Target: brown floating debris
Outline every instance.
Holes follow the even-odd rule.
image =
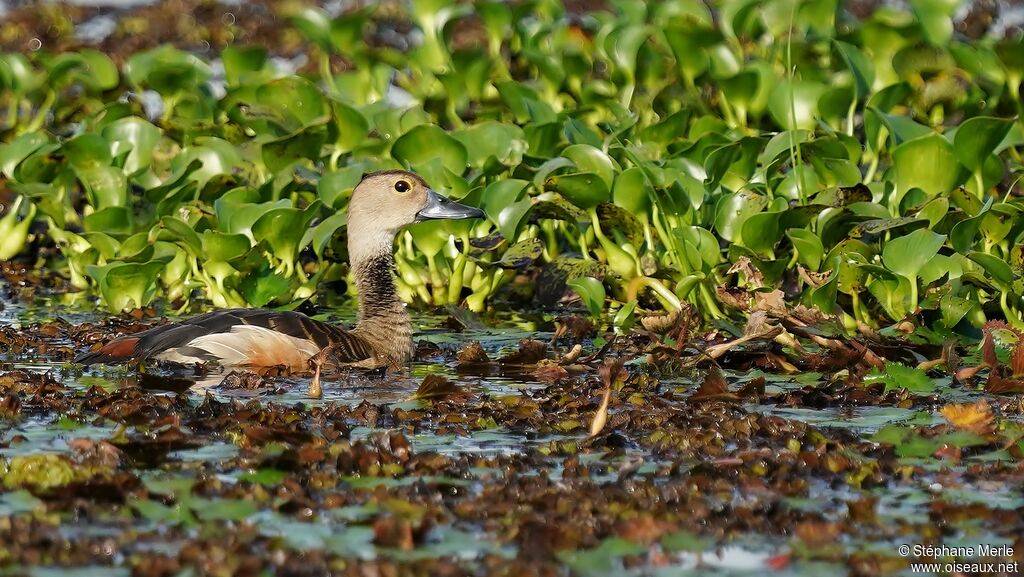
[[[472,341],[457,352],[456,357],[458,364],[463,365],[488,363],[490,360],[479,341]]]
[[[524,339],[519,342],[519,347],[517,351],[504,356],[498,359],[498,363],[504,365],[534,365],[546,357],[548,347],[546,343],[540,341],[528,339]]]
[[[410,398],[412,400],[440,400],[452,396],[465,394],[465,391],[457,384],[442,375],[434,374],[429,374],[424,379],[416,391]]]

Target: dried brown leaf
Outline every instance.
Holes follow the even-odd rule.
[[[973,404],[949,404],[941,408],[940,412],[949,423],[958,429],[984,436],[992,433],[995,427],[994,418],[991,411],[991,407],[984,398]]]
[[[464,394],[465,391],[455,383],[443,376],[435,374],[430,374],[425,377],[416,391],[410,398],[412,400],[437,400],[446,398],[451,396]]]
[[[456,353],[456,358],[459,365],[488,363],[490,360],[479,341],[474,341],[469,343],[463,348]]]

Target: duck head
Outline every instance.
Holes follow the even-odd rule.
[[[366,249],[385,247],[389,252],[394,237],[403,226],[430,219],[484,218],[483,211],[444,198],[431,189],[425,181],[414,173],[398,170],[389,170],[366,174],[354,190],[348,208],[348,231],[350,244],[364,245]],[[354,253],[359,254],[365,251],[356,249]]]
[[[412,172],[397,170],[390,170],[366,174],[354,190],[349,206],[349,224],[355,219],[364,219],[375,226],[395,231],[406,225],[430,219],[447,219],[480,218],[485,217],[482,210],[452,201],[441,196],[430,188],[422,178]]]

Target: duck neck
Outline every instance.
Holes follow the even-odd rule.
[[[359,321],[353,332],[368,342],[381,359],[395,366],[403,364],[411,359],[413,350],[411,320],[404,304],[398,297],[393,279],[394,261],[391,243],[385,248],[355,257],[352,263],[359,298]]]

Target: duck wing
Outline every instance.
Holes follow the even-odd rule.
[[[308,359],[327,346],[332,346],[334,357],[345,362],[356,362],[374,357],[374,352],[369,343],[352,333],[297,312],[259,309],[227,309],[204,314],[181,322],[155,327],[139,333],[118,338],[98,349],[78,356],[74,362],[83,364],[112,363],[153,359],[187,364],[212,362],[227,366],[252,367],[286,366],[300,370],[307,368]]]

